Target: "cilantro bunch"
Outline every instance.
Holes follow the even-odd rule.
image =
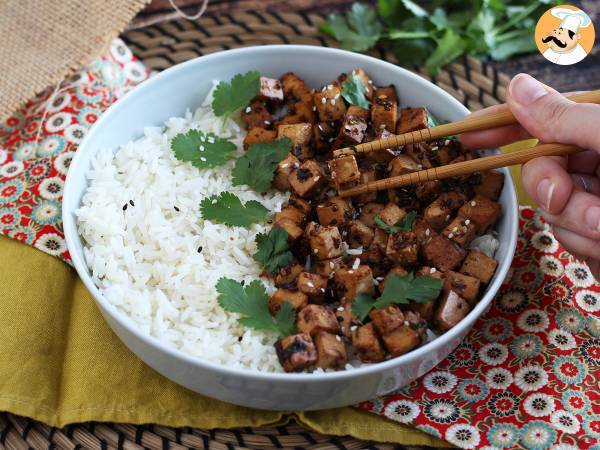
[[[494,60],[505,60],[514,55],[536,51],[534,31],[537,20],[549,7],[562,3],[557,0],[432,0],[426,9],[413,0],[379,0],[376,8],[364,3],[355,3],[345,15],[329,15],[327,20],[319,30],[337,39],[345,49],[361,52],[368,51],[377,44],[382,44],[390,50],[402,65],[425,65],[430,75],[436,75],[441,68],[463,55],[471,55],[479,57],[490,57]]]

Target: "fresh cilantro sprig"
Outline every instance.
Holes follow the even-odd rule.
[[[229,226],[236,226],[248,228],[252,224],[263,221],[270,211],[259,202],[252,200],[243,204],[237,196],[228,192],[223,192],[218,195],[213,195],[209,197],[205,197],[201,202],[200,208],[203,219]]]
[[[189,162],[195,167],[202,169],[223,165],[232,155],[236,148],[235,144],[212,133],[204,133],[201,131],[192,129],[185,133],[177,134],[171,141],[171,149],[178,160],[182,161]]]
[[[257,245],[257,252],[252,256],[268,273],[275,273],[281,267],[287,266],[293,260],[293,255],[289,248],[287,232],[282,228],[274,227],[266,234],[261,233],[256,236],[255,241]]]
[[[355,299],[352,306],[352,312],[362,321],[366,318],[371,310],[395,304],[424,303],[431,301],[438,297],[443,284],[442,281],[437,278],[429,276],[419,276],[415,277],[412,273],[403,276],[395,275],[389,275],[386,281],[384,291],[380,297],[375,299],[367,294],[359,294]]]
[[[412,211],[407,214],[395,224],[391,226],[386,223],[378,216],[375,217],[374,221],[377,226],[384,231],[390,234],[399,232],[408,231],[412,230],[413,223],[417,215],[416,211]]]
[[[222,81],[217,85],[213,93],[212,109],[216,116],[227,116],[241,108],[247,106],[254,97],[259,94],[260,86],[260,73],[257,71],[250,71],[244,74],[238,74],[234,76],[230,83]]]
[[[247,185],[258,192],[264,192],[270,189],[274,174],[277,164],[285,158],[291,150],[292,144],[289,138],[283,138],[270,142],[250,144],[244,156],[238,159],[232,172],[232,177],[233,185]]]
[[[377,21],[375,12],[370,6],[359,3],[354,3],[349,11],[345,16],[333,14],[329,16],[329,20],[320,26],[320,30],[325,33],[337,39],[341,43],[341,47],[348,50],[361,51],[367,51],[375,45],[381,36],[382,28],[381,24]]]
[[[287,336],[295,333],[295,313],[290,303],[284,301],[275,317],[272,317],[268,308],[268,303],[269,297],[263,284],[258,280],[254,280],[245,287],[240,283],[232,279],[223,277],[217,282],[216,289],[218,293],[218,301],[220,306],[227,311],[237,313],[243,316],[238,321],[243,325],[251,328],[274,331],[281,336]]]
[[[348,78],[342,83],[342,90],[341,95],[348,103],[359,106],[366,109],[370,108],[370,104],[365,95],[366,87],[358,76],[353,72],[352,72]]]

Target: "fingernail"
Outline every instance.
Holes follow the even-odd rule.
[[[587,226],[591,229],[600,232],[600,206],[590,207],[586,212],[586,218]]]
[[[514,77],[509,86],[509,92],[511,97],[519,103],[523,105],[529,105],[547,93],[547,92],[542,83],[539,82],[532,77],[526,74],[519,74]]]
[[[553,194],[554,193],[555,185],[551,180],[546,178],[540,181],[537,187],[537,198],[538,204],[548,211],[550,210],[551,203]]]

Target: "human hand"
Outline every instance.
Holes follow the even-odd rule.
[[[507,104],[489,108],[475,114],[510,108],[519,123],[484,131],[463,134],[460,139],[467,148],[488,148],[500,146],[519,140],[534,137],[545,143],[559,143],[576,145],[587,150],[563,157],[540,157],[525,163],[522,168],[522,179],[524,188],[537,202],[541,208],[543,217],[553,226],[555,236],[567,250],[577,258],[586,262],[596,279],[600,281],[600,105],[574,103],[553,89],[543,84],[526,74],[518,74],[512,79],[507,92]]]

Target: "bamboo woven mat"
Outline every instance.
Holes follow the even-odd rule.
[[[422,450],[426,447],[406,447],[362,441],[349,437],[336,437],[316,433],[295,424],[272,427],[249,428],[230,430],[209,430],[186,428],[172,428],[155,425],[135,426],[127,424],[87,423],[68,426],[62,429],[53,428],[39,422],[3,412],[0,416],[0,448],[15,449],[43,448],[88,449],[183,449],[192,448],[216,450],[275,449],[286,448],[320,450],[371,449],[378,450],[391,449]],[[250,12],[230,14],[207,15],[196,21],[181,20],[158,23],[148,27],[129,29],[121,36],[135,54],[151,69],[162,70],[189,59],[223,50],[254,45],[275,44],[298,44],[324,46],[335,46],[335,41],[320,34],[317,29],[324,16],[315,14]],[[420,67],[411,69],[440,86],[472,110],[496,104],[504,101],[508,77],[487,64],[471,58],[466,58],[448,67],[435,78],[431,78]],[[380,49],[372,53],[378,58],[401,64],[390,52]]]

